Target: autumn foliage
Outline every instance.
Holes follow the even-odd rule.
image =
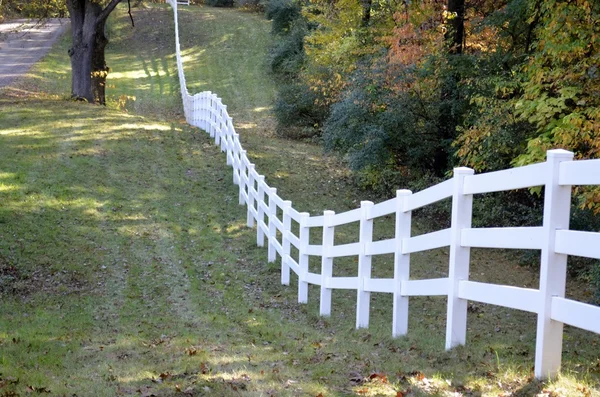
[[[562,148],[573,151],[577,159],[600,158],[600,2],[588,0],[502,0],[431,0],[390,2],[362,0],[319,0],[299,1],[285,0],[301,10],[288,25],[302,28],[302,35],[278,34],[277,47],[293,37],[301,57],[294,58],[294,72],[283,79],[276,113],[281,134],[318,137],[326,149],[343,155],[363,186],[387,196],[400,186],[417,190],[446,177],[454,166],[470,166],[477,172],[486,172],[544,161],[547,149]],[[540,191],[506,193],[484,200],[486,224],[509,225],[514,223],[532,225],[539,224]],[[580,189],[575,191],[574,220],[582,229],[594,229],[600,210],[600,190]],[[300,126],[302,134],[290,133],[295,127]],[[284,1],[270,0],[269,5]]]

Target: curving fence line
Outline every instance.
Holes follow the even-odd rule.
[[[180,51],[177,6],[176,0],[167,0],[174,10],[177,63],[186,122],[207,131],[226,155],[227,164],[233,167],[233,183],[239,185],[239,203],[247,206],[247,226],[257,226],[257,245],[268,244],[268,260],[272,262],[281,257],[281,284],[289,285],[291,270],[298,278],[298,302],[307,303],[309,284],[320,286],[320,315],[329,316],[331,312],[331,295],[333,289],[357,290],[356,328],[369,327],[370,293],[393,293],[392,335],[396,337],[407,334],[409,301],[410,296],[447,296],[446,350],[466,342],[468,300],[537,313],[535,376],[541,378],[555,375],[561,366],[563,323],[600,334],[600,307],[579,302],[565,298],[567,255],[600,259],[600,233],[569,230],[571,191],[573,185],[600,185],[600,160],[573,161],[573,153],[561,149],[548,151],[546,162],[522,167],[477,175],[470,168],[456,168],[452,179],[416,193],[399,189],[395,198],[377,204],[367,201],[361,202],[360,208],[338,214],[325,210],[322,216],[311,216],[292,207],[292,202],[278,197],[276,188],[270,187],[249,160],[224,104],[216,95],[208,91],[192,95],[187,91]],[[534,187],[544,186],[544,225],[537,227],[471,228],[473,197],[478,194]],[[541,251],[539,290],[469,281],[470,247],[517,249],[535,249]],[[411,211],[447,198],[452,200],[451,228],[417,236],[411,236]],[[450,246],[448,277],[424,280],[410,280],[410,253]],[[394,278],[385,279],[371,278],[371,257],[384,254],[394,254]],[[373,241],[373,219],[389,215],[395,215],[395,238]],[[358,256],[358,275],[354,277],[333,277],[334,257]],[[359,241],[351,244],[334,245],[335,227],[357,221],[360,229]],[[311,273],[308,268],[309,256],[321,257],[321,273]],[[322,243],[317,245],[310,244],[309,237],[313,228],[322,229]],[[292,233],[292,222],[298,223],[299,235]],[[291,254],[292,245],[299,251],[296,259]]]

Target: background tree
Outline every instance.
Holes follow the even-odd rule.
[[[66,0],[71,20],[72,38],[72,46],[68,52],[71,59],[72,77],[71,95],[75,99],[85,100],[91,103],[105,104],[105,82],[109,70],[105,61],[105,48],[108,42],[105,32],[107,18],[122,0],[112,0],[105,2],[98,0]]]
[[[107,18],[122,0],[0,0],[0,21],[5,17],[49,18],[54,17],[65,17],[68,11],[71,20],[72,36],[72,46],[68,52],[71,59],[72,77],[71,95],[75,99],[83,100],[93,103],[105,104],[105,82],[109,70],[105,61],[105,48],[108,42],[105,32]]]

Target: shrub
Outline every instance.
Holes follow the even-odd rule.
[[[237,0],[237,6],[244,9],[251,11],[258,12],[264,12],[265,8],[263,3],[262,0]]]
[[[277,36],[274,46],[270,50],[268,58],[268,62],[271,72],[288,77],[295,77],[300,71],[305,61],[304,42],[304,38],[307,32],[305,25],[301,23],[297,23],[287,35]]]
[[[388,168],[395,170],[403,170],[404,174],[423,175],[431,170],[435,151],[442,145],[449,152],[449,142],[443,142],[437,138],[438,134],[439,95],[435,97],[435,89],[431,96],[416,95],[410,90],[397,91],[393,88],[394,84],[389,82],[389,71],[377,65],[383,55],[372,61],[367,59],[357,70],[343,92],[340,101],[332,105],[330,116],[324,124],[323,135],[326,150],[336,150],[345,156],[351,168],[358,171],[370,167],[370,173]],[[407,85],[411,78],[410,72],[403,75],[397,74],[401,84]]]
[[[294,81],[290,83],[282,85],[278,93],[274,108],[274,112],[278,123],[278,132],[283,135],[297,135],[300,130],[303,138],[314,136],[318,134],[318,130],[316,128],[326,116],[326,108],[316,105],[318,95],[301,82]],[[302,129],[294,128],[289,127],[299,127]]]
[[[233,7],[234,5],[234,0],[205,0],[205,4],[210,6],[217,7]]]
[[[295,21],[301,18],[301,6],[292,0],[269,0],[265,6],[265,14],[268,20],[272,20],[272,34],[282,34],[288,32],[293,25]]]

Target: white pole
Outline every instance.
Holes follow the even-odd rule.
[[[464,345],[466,341],[467,319],[467,310],[468,300],[458,298],[459,283],[463,280],[468,280],[470,255],[470,247],[461,247],[461,229],[471,227],[473,195],[467,195],[463,194],[464,181],[465,177],[473,175],[474,171],[468,167],[454,168],[454,174],[452,204],[449,268],[449,275],[446,338],[446,351],[458,345]]]
[[[332,218],[336,213],[333,211],[324,211],[324,221],[322,243],[322,250],[323,248],[321,267],[321,278],[320,301],[320,315],[328,317],[331,315],[331,299],[332,289],[326,287],[328,279],[332,277],[333,265],[333,259],[330,251],[334,244],[334,226],[332,226]]]
[[[245,165],[245,163],[243,160],[246,155],[246,151],[241,149],[239,159],[240,157],[239,164],[238,180],[239,190],[239,195],[238,202],[240,206],[246,204],[245,194],[247,185],[246,180],[250,179],[249,178],[248,173],[248,169]]]
[[[412,212],[404,210],[406,206],[408,199],[412,193],[410,190],[398,190],[396,193],[396,198],[395,237],[394,270],[393,316],[392,336],[395,337],[406,335],[408,331],[408,322],[409,296],[402,296],[402,282],[410,280],[410,254],[402,254],[402,245],[403,239],[408,239],[411,235],[411,224]]]
[[[288,200],[283,202],[283,223],[282,242],[283,254],[281,258],[281,281],[282,285],[289,285],[290,281],[290,270],[289,266],[287,262],[289,257],[291,253],[291,244],[289,239],[289,235],[291,232],[291,221],[290,210],[292,206],[292,202]]]
[[[535,377],[540,378],[553,377],[560,370],[562,351],[563,323],[551,319],[551,305],[553,296],[564,298],[565,294],[566,280],[567,255],[555,253],[555,238],[557,230],[569,230],[571,195],[571,186],[562,186],[558,184],[560,162],[572,161],[574,153],[563,150],[551,150],[547,153],[546,170],[546,179],[544,195],[543,242],[541,253],[540,284],[540,291],[542,303],[538,316],[537,325],[535,366]]]
[[[373,223],[373,219],[369,219],[371,210],[374,204],[369,201],[361,201],[361,210],[359,242],[361,247],[358,262],[358,279],[357,298],[356,321],[356,328],[367,328],[369,324],[370,292],[364,290],[365,281],[371,278],[372,256],[366,254],[367,247],[372,243]]]
[[[264,247],[264,231],[262,228],[262,224],[264,224],[264,210],[261,204],[265,204],[264,197],[264,186],[265,176],[259,175],[257,178],[258,194],[257,199],[257,211],[258,215],[256,220],[257,222],[257,246]]]
[[[299,233],[300,244],[299,253],[299,265],[300,269],[298,287],[298,303],[307,303],[308,299],[308,282],[306,281],[309,268],[309,255],[307,254],[310,237],[310,229],[307,225],[309,217],[309,213],[304,212],[300,214]]]
[[[255,168],[255,164],[249,164],[247,169],[248,173],[248,182],[247,189],[248,193],[247,214],[247,227],[254,227],[254,218],[253,209],[255,209],[255,182],[254,173],[252,172]]]
[[[277,188],[270,188],[268,196],[269,196],[268,227],[268,263],[275,262],[277,253],[274,241],[276,240],[277,236],[277,230],[274,221],[275,216],[276,218],[277,206],[275,202],[274,197],[277,193]]]

